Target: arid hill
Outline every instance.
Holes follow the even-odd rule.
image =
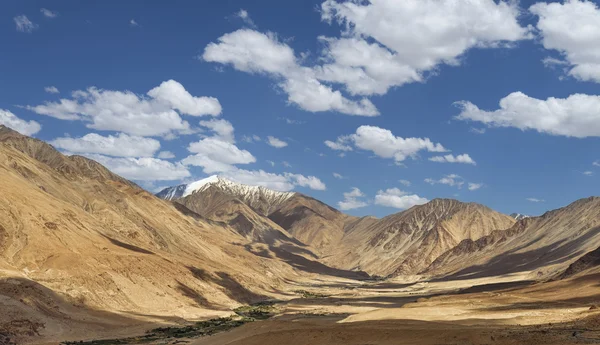
[[[600,246],[600,198],[593,197],[579,200],[565,207],[548,212],[541,216],[523,219],[507,230],[496,231],[478,240],[466,240],[442,255],[421,273],[429,275],[447,276],[449,280],[500,275],[521,272],[531,272],[532,277],[537,279],[554,275],[565,270],[572,263],[584,255]]]
[[[266,218],[259,222],[267,224],[271,221],[300,241],[310,246],[318,253],[328,253],[331,246],[338,244],[344,234],[344,230],[347,224],[355,221],[359,218],[346,215],[331,207],[315,199],[299,193],[289,192],[278,192],[262,187],[249,186],[233,182],[218,176],[213,176],[187,185],[183,185],[167,188],[157,194],[159,197],[179,203],[211,219],[220,220],[223,214],[232,214],[232,207],[238,209],[243,208],[240,204],[245,204],[249,208],[243,212],[247,214],[249,210],[254,211],[255,215],[251,217],[257,220],[261,217]]]
[[[212,315],[229,315],[231,308],[243,304],[281,296],[282,289],[289,282],[316,275],[342,276],[348,272],[330,268],[309,258],[311,253],[295,240],[286,236],[273,238],[268,248],[252,248],[253,241],[241,233],[235,222],[221,223],[208,220],[181,205],[176,205],[158,198],[85,157],[63,155],[44,142],[23,136],[0,125],[0,260],[0,310],[7,311],[0,314],[0,330],[7,329],[15,334],[33,333],[60,340],[81,338],[81,332],[93,332],[110,326],[102,322],[129,324],[140,318],[169,317],[187,319]],[[78,322],[89,323],[78,328]],[[16,325],[14,320],[26,320]]]
[[[478,239],[489,234],[494,230],[509,228],[515,221],[511,217],[494,211],[482,205],[471,203],[464,203],[449,199],[436,199],[424,205],[417,206],[405,211],[388,216],[378,221],[370,221],[368,226],[350,231],[342,238],[339,250],[326,260],[329,264],[348,269],[360,269],[372,274],[385,276],[392,275],[411,275],[419,272],[431,264],[437,257],[466,239]]]

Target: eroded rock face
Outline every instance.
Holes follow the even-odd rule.
[[[590,269],[600,266],[600,247],[588,253],[570,265],[560,277],[561,279],[568,278]]]
[[[342,240],[342,248],[328,262],[337,262],[343,267],[359,267],[372,274],[385,275],[397,275],[416,274],[431,264],[437,257],[466,239],[476,240],[498,229],[505,229],[513,225],[515,221],[511,217],[494,211],[484,206],[472,203],[465,203],[449,199],[436,199],[426,204],[414,207],[408,210],[388,216],[356,231],[349,232]]]

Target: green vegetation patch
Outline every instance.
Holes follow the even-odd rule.
[[[304,290],[295,290],[294,293],[295,293],[302,296],[302,298],[325,298],[329,297],[328,295],[312,292]]]
[[[110,339],[86,341],[62,342],[63,345],[107,345],[142,344],[172,338],[193,338],[211,335],[217,333],[226,331],[240,326],[248,322],[254,321],[253,319],[245,318],[233,318],[227,317],[197,322],[192,325],[181,327],[161,327],[150,330],[143,336],[114,339]]]
[[[267,319],[271,317],[275,314],[275,309],[274,302],[263,302],[257,304],[246,306],[239,307],[233,310],[237,315],[254,320],[262,320]]]

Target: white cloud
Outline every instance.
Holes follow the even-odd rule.
[[[335,178],[339,179],[343,179],[346,178],[342,175],[338,173],[334,172],[333,175]]]
[[[530,12],[539,17],[537,28],[541,34],[543,47],[550,50],[557,50],[563,56],[566,61],[551,58],[543,62],[558,62],[562,65],[568,65],[568,74],[580,80],[600,82],[600,8],[592,1],[567,0],[563,2],[537,3],[529,8]]]
[[[44,88],[44,91],[51,94],[57,94],[61,92],[54,86],[49,86]]]
[[[364,197],[364,194],[357,188],[354,186],[350,192],[343,193],[344,197],[344,200],[338,202],[338,207],[342,210],[349,210],[363,207],[368,206],[368,203],[358,199],[359,198]]]
[[[164,180],[166,181],[183,179],[192,176],[186,167],[180,163],[172,163],[161,159],[145,157],[146,158],[114,158],[97,154],[83,154],[87,157],[100,163],[116,174],[131,180],[150,181]]]
[[[50,10],[45,8],[41,8],[40,11],[45,17],[50,18],[55,18],[58,16],[58,12]]]
[[[526,200],[532,202],[536,203],[545,202],[545,200],[544,199],[532,198],[526,198]]]
[[[282,161],[282,165],[285,167],[290,168],[293,166],[288,162],[286,161]]]
[[[594,166],[599,166],[600,168],[600,161],[596,161],[592,163]]]
[[[301,66],[298,61],[293,50],[286,44],[279,41],[275,34],[269,33],[263,33],[248,29],[242,29],[223,35],[218,39],[218,43],[211,43],[205,47],[202,59],[206,61],[232,65],[235,69],[240,71],[267,75],[276,80],[280,89],[288,95],[288,102],[298,105],[301,109],[312,112],[335,111],[349,115],[374,116],[379,114],[378,110],[368,99],[352,100],[345,98],[339,91],[335,91],[330,87],[319,82],[312,68]]]
[[[454,174],[448,174],[450,175],[445,175],[445,176],[438,180],[436,180],[431,178],[427,178],[423,181],[432,185],[438,184],[442,184],[450,186],[455,186],[461,189],[465,182],[464,182],[463,178],[458,175]]]
[[[430,201],[425,198],[419,196],[415,194],[410,195],[407,193],[397,188],[392,188],[384,191],[380,189],[377,193],[375,197],[375,204],[383,206],[391,207],[399,209],[407,209],[413,206],[417,205],[421,205]]]
[[[591,171],[585,171],[581,174],[588,176],[592,176],[594,173]]]
[[[399,182],[403,185],[409,187],[407,186],[411,186],[411,182],[407,180],[403,179],[402,179],[397,182]]]
[[[480,189],[484,185],[481,183],[468,183],[468,190],[473,191]]]
[[[234,165],[239,164],[248,164],[256,162],[256,158],[247,150],[242,150],[232,143],[221,140],[218,138],[206,138],[196,142],[190,143],[187,150],[196,154],[187,157],[182,160],[183,164],[188,165],[201,166],[206,174],[220,172],[233,171],[237,169]]]
[[[38,28],[38,25],[33,23],[24,15],[20,15],[13,18],[14,22],[15,22],[17,31],[22,32],[30,33],[34,31],[34,30]]]
[[[138,27],[139,25],[135,19],[131,19],[129,22],[130,26],[133,27]]]
[[[54,146],[69,152],[81,154],[82,153],[92,153],[118,157],[152,157],[160,148],[160,142],[154,139],[135,136],[130,136],[126,134],[120,133],[116,136],[109,135],[105,137],[95,133],[89,133],[82,137],[78,138],[63,137],[55,139],[49,142]]]
[[[334,150],[341,151],[351,151],[353,150],[351,146],[349,145],[350,141],[350,137],[348,136],[340,136],[342,137],[338,137],[336,141],[334,142],[328,140],[324,142],[326,146]]]
[[[336,142],[326,141],[325,144],[332,149],[346,151],[352,150],[351,143],[358,148],[372,152],[378,156],[384,158],[393,158],[397,163],[404,161],[407,157],[415,158],[420,150],[425,150],[431,152],[444,152],[448,151],[439,143],[434,143],[428,138],[407,138],[397,137],[389,130],[373,126],[368,126],[364,125],[357,128],[356,133],[348,136],[342,136],[337,138]]]
[[[310,176],[306,177],[304,175],[298,174],[285,173],[284,176],[290,180],[296,185],[309,188],[315,190],[326,190],[326,186],[321,180],[314,176]]]
[[[235,13],[235,16],[239,18],[245,23],[251,27],[255,27],[256,26],[252,19],[251,18],[247,10],[243,9],[240,9],[239,11]]]
[[[471,127],[470,130],[470,132],[477,134],[483,134],[487,131],[486,130],[485,128],[479,128]]]
[[[217,116],[221,114],[222,108],[218,99],[211,97],[197,97],[193,96],[178,82],[174,80],[169,80],[161,83],[159,86],[154,88],[147,93],[148,95],[158,101],[169,105],[173,108],[178,110],[183,114],[194,116],[201,116],[208,115]]]
[[[245,135],[242,137],[242,141],[249,143],[259,142],[262,140],[259,136],[255,135]]]
[[[87,127],[99,130],[106,130],[117,131],[140,136],[172,136],[176,133],[189,134],[191,130],[189,123],[181,118],[179,114],[195,116],[220,114],[221,107],[217,99],[209,97],[195,97],[191,95],[177,81],[170,80],[147,92],[148,97],[141,97],[129,91],[118,91],[104,90],[91,87],[84,91],[76,91],[72,93],[72,99],[62,99],[57,102],[47,102],[43,105],[33,106],[27,106],[28,109],[40,114],[49,116],[64,120],[79,120],[88,122]]]
[[[306,123],[304,121],[296,120],[288,118],[282,117],[284,118],[278,118],[284,120],[287,124],[292,125],[298,125]]]
[[[265,161],[268,163],[273,167],[275,166],[275,162],[270,160]]]
[[[460,163],[467,164],[476,165],[476,163],[468,154],[464,154],[455,156],[451,154],[447,154],[449,155],[440,156],[436,156],[429,158],[430,161],[442,163]]]
[[[272,136],[268,136],[267,139],[268,139],[267,143],[271,146],[277,148],[282,148],[288,146],[288,143],[284,141]]]
[[[293,189],[297,186],[307,187],[316,190],[325,190],[327,186],[314,176],[306,176],[298,174],[284,173],[286,174],[279,174],[269,173],[262,170],[254,170],[234,169],[225,172],[221,175],[233,181],[249,185],[263,186],[264,187],[280,191],[289,191]]]
[[[36,134],[41,130],[41,126],[38,122],[34,121],[28,121],[21,119],[15,115],[11,112],[7,110],[0,109],[0,124],[10,128],[24,135],[30,136]]]
[[[523,130],[531,129],[543,133],[581,138],[595,136],[600,136],[600,96],[580,94],[574,94],[564,99],[551,97],[545,100],[532,98],[520,92],[515,92],[500,100],[500,109],[492,111],[481,110],[475,105],[467,101],[456,102],[461,108],[461,112],[455,119],[481,122],[491,127],[514,127]]]
[[[214,136],[215,136],[222,140],[228,142],[233,143],[235,142],[234,135],[234,128],[232,124],[228,121],[223,119],[212,119],[207,121],[200,121],[200,125],[206,127],[210,129],[214,132]]]
[[[318,79],[344,84],[349,93],[361,95],[384,94],[392,87],[414,82],[421,82],[441,64],[458,65],[462,55],[472,48],[484,48],[497,47],[529,37],[529,29],[521,27],[518,22],[519,10],[516,2],[496,2],[492,0],[457,1],[453,0],[353,1],[326,0],[321,5],[322,19],[328,22],[336,21],[346,27],[341,38],[320,38],[325,44],[324,54],[327,64],[316,68]]]
[[[164,159],[171,159],[177,157],[170,151],[162,151],[158,153],[157,158]]]

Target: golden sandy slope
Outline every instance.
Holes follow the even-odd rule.
[[[414,207],[406,211],[394,214],[355,230],[350,231],[342,238],[339,250],[325,261],[331,264],[348,269],[361,269],[371,274],[384,275],[407,275],[416,274],[431,264],[437,257],[466,239],[477,239],[487,235],[497,229],[505,229],[514,224],[514,220],[508,216],[494,211],[482,205],[471,203],[463,203],[456,200],[444,199],[436,199],[426,204]]]
[[[523,219],[506,231],[497,231],[476,241],[467,240],[441,256],[423,273],[429,275],[447,276],[449,280],[488,276],[494,276],[522,272],[529,273],[531,279],[540,279],[555,275],[563,271],[572,263],[585,254],[600,246],[600,198],[592,197],[579,200],[563,208],[548,212],[539,217]]]
[[[65,157],[43,142],[22,136],[4,127],[0,127],[0,245],[0,311],[0,330],[10,329],[19,336],[28,333],[38,334],[46,339],[71,339],[111,329],[106,323],[127,324],[124,320],[144,318],[167,321],[228,314],[232,307],[268,298],[282,296],[282,287],[290,281],[317,274],[344,274],[342,270],[333,270],[286,249],[295,242],[281,237],[275,238],[270,245],[283,259],[250,251],[245,246],[252,243],[232,226],[205,220],[189,211],[157,198],[131,183],[113,174],[97,163],[82,157]],[[90,310],[97,310],[112,317],[102,322],[93,320],[99,316]],[[36,330],[24,332],[19,325],[21,321],[29,327]],[[80,322],[89,323],[84,328],[76,325]]]

